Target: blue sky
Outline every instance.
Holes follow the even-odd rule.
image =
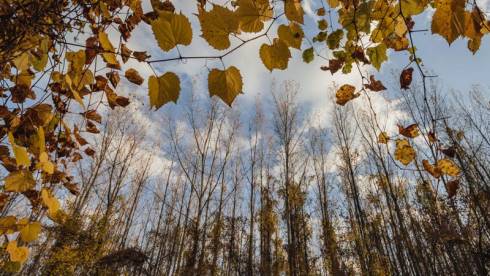
[[[244,80],[243,94],[239,95],[233,104],[233,108],[238,109],[247,117],[253,115],[255,101],[261,101],[265,111],[271,108],[271,89],[280,90],[280,84],[285,80],[294,80],[298,85],[298,100],[309,113],[310,119],[316,124],[329,127],[328,114],[335,104],[333,86],[348,83],[360,88],[360,78],[357,72],[346,75],[339,72],[333,76],[328,72],[322,71],[318,68],[326,63],[317,57],[310,65],[302,62],[301,51],[291,49],[293,57],[289,63],[288,69],[284,71],[274,70],[271,74],[261,63],[258,53],[261,44],[269,42],[268,38],[264,37],[248,44],[223,60],[226,66],[233,65],[240,69]],[[490,41],[488,36],[484,37],[479,51],[474,55],[466,48],[467,39],[458,39],[450,47],[442,37],[430,33],[430,20],[432,10],[416,17],[416,29],[428,29],[429,31],[414,34],[415,43],[418,50],[418,56],[423,59],[425,69],[432,74],[438,75],[437,82],[443,89],[454,89],[463,95],[475,84],[490,89],[490,77],[487,63],[490,59]],[[125,81],[119,90],[133,97],[133,109],[136,115],[158,130],[164,113],[176,113],[183,109],[192,91],[196,96],[204,99],[208,98],[207,83],[207,72],[213,68],[223,68],[219,60],[190,60],[155,64],[154,68],[159,75],[172,70],[180,76],[182,91],[177,105],[170,103],[156,111],[149,111],[146,82],[141,88]],[[389,52],[389,61],[385,62],[379,73],[369,66],[362,69],[383,81],[388,91],[371,94],[371,99],[374,104],[375,111],[383,116],[388,129],[394,129],[397,123],[403,116],[398,110],[397,88],[398,80],[393,74],[399,74],[408,63],[408,54]],[[200,36],[199,22],[194,14],[197,13],[196,3],[192,1],[173,1],[177,11],[181,11],[188,16],[193,26],[193,43],[189,46],[179,48],[181,53],[188,56],[203,55],[214,55],[220,52],[211,48]],[[152,59],[178,56],[176,50],[165,53],[158,46],[148,25],[142,23],[134,32],[128,44],[129,48],[138,51],[146,50],[152,55]],[[304,0],[303,5],[306,13],[305,26],[315,26],[315,13],[317,0]],[[136,68],[146,78],[153,73],[147,65],[130,60],[127,66]],[[490,0],[478,0],[480,7],[490,11]],[[276,28],[287,20],[280,20],[272,27],[271,38],[276,37]],[[355,104],[361,106],[366,102],[361,97],[354,100]],[[143,1],[145,12],[150,10],[149,1]],[[330,52],[325,48],[321,55],[330,56]],[[305,27],[305,32],[311,34],[315,30]],[[233,46],[240,41],[232,41]],[[303,47],[310,47],[304,42]],[[155,140],[159,136],[155,133]],[[112,41],[117,41],[115,36]]]

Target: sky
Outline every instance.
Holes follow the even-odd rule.
[[[335,105],[335,91],[331,89],[334,85],[350,84],[360,88],[361,84],[358,72],[345,75],[339,72],[334,75],[318,69],[327,62],[317,57],[309,64],[303,63],[300,50],[291,49],[292,57],[286,70],[269,72],[262,63],[258,53],[261,44],[270,42],[266,36],[245,45],[235,52],[222,60],[225,66],[236,66],[241,72],[243,79],[243,93],[236,98],[232,108],[240,110],[246,120],[254,115],[254,104],[260,100],[265,111],[272,110],[271,90],[280,90],[282,81],[289,80],[296,82],[298,89],[298,99],[301,105],[307,112],[313,125],[328,127],[330,122],[328,114]],[[415,29],[428,29],[428,32],[418,32],[414,34],[414,41],[424,65],[424,70],[432,75],[437,75],[436,83],[444,90],[455,90],[463,98],[473,85],[478,85],[490,92],[490,77],[487,63],[490,59],[490,40],[488,35],[483,38],[479,52],[474,55],[466,48],[467,39],[457,39],[451,46],[441,37],[430,32],[430,19],[434,11],[430,10],[414,18],[416,24]],[[137,86],[125,81],[118,88],[119,93],[128,95],[132,98],[131,110],[137,118],[149,126],[150,131],[149,135],[156,143],[160,138],[158,133],[159,125],[165,123],[162,118],[169,113],[177,113],[183,109],[192,93],[199,98],[209,97],[207,87],[207,73],[213,68],[223,68],[219,60],[185,60],[154,64],[154,70],[160,75],[169,71],[177,73],[181,80],[181,95],[177,104],[170,103],[155,111],[149,110],[146,81],[142,86]],[[368,66],[362,68],[369,74],[373,74],[384,83],[388,90],[380,93],[370,94],[376,113],[384,118],[387,129],[394,129],[398,121],[403,119],[403,115],[399,110],[398,76],[403,68],[408,64],[408,54],[389,51],[389,60],[382,65],[380,72]],[[196,1],[173,1],[176,11],[185,14],[190,20],[193,27],[193,40],[190,46],[178,46],[183,56],[214,55],[221,53],[208,45],[201,36],[197,12]],[[129,48],[136,51],[147,51],[153,59],[178,57],[177,51],[164,52],[159,48],[150,27],[142,22],[133,32],[128,44]],[[302,4],[305,11],[305,26],[315,26],[317,18],[315,11],[319,1],[311,0],[304,0]],[[136,68],[146,79],[154,73],[148,65],[131,60],[125,66]],[[490,0],[478,0],[479,7],[486,11],[490,11]],[[277,26],[288,22],[284,19],[279,19],[272,27],[271,38],[275,38]],[[361,97],[354,100],[354,104],[362,107],[366,102]],[[148,1],[143,1],[144,12],[152,10]],[[305,33],[314,34],[314,29],[304,28]],[[327,49],[320,53],[328,57],[332,55]],[[240,41],[232,41],[232,47]],[[113,41],[118,41],[114,32]],[[303,49],[307,45],[303,41]]]

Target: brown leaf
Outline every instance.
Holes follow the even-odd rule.
[[[102,120],[102,119],[101,115],[96,112],[96,110],[89,110],[81,114],[83,115],[88,119],[96,122],[100,124]]]
[[[370,82],[371,83],[363,85],[366,86],[364,87],[372,91],[376,92],[386,90],[386,89],[382,83],[381,81],[375,79],[373,75],[371,75],[370,78]]]
[[[93,133],[95,134],[100,133],[100,132],[95,125],[95,124],[90,121],[87,121],[86,131],[91,132],[89,133]]]
[[[135,84],[140,85],[144,82],[144,79],[139,75],[138,71],[132,68],[129,68],[125,73],[125,77],[131,82]]]
[[[327,66],[322,66],[321,69],[325,71],[329,70],[330,71],[332,75],[338,71],[342,66],[344,62],[340,60],[336,59],[333,59],[329,60],[329,64],[327,68]]]
[[[441,149],[441,152],[447,156],[451,158],[454,158],[456,153],[456,152],[455,148],[451,146],[452,147],[444,148],[446,149]]]
[[[111,71],[113,72],[106,73],[106,75],[109,79],[113,87],[116,88],[120,80],[120,77],[118,72],[116,71]]]
[[[129,59],[131,55],[132,51],[128,48],[127,49],[126,44],[122,43],[121,48],[121,54],[123,62],[124,63],[126,63]]]
[[[104,76],[98,75],[95,78],[96,81],[94,85],[93,86],[92,90],[95,92],[104,90],[107,85],[108,81]]]
[[[446,186],[447,195],[448,193],[448,198],[451,198],[455,196],[456,195],[459,188],[459,179],[455,179],[447,182],[445,188]]]
[[[89,143],[79,134],[79,132],[78,128],[76,125],[74,128],[74,134],[75,138],[80,145],[83,146]]]
[[[87,148],[83,151],[89,156],[93,156],[95,153],[95,151],[91,148]]]
[[[414,138],[420,135],[419,134],[418,124],[411,124],[410,126],[404,127],[400,125],[398,125],[399,131],[400,134],[408,138]]]
[[[409,87],[412,81],[412,78],[413,68],[411,67],[408,68],[403,70],[400,76],[400,81],[401,89],[409,89]]]
[[[152,56],[148,55],[146,51],[140,51],[142,52],[135,51],[134,53],[133,51],[133,55],[139,62],[143,62],[150,57]]]

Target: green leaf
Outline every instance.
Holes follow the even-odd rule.
[[[314,60],[314,51],[313,47],[312,47],[303,51],[302,57],[304,62],[309,63]]]
[[[381,43],[375,47],[368,48],[367,50],[367,54],[373,66],[379,71],[381,67],[381,64],[388,59],[387,56],[386,52],[387,48],[385,44]]]

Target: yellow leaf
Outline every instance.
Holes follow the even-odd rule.
[[[16,162],[18,166],[22,166],[29,167],[31,163],[26,148],[16,145],[15,142],[13,135],[10,131],[8,134],[8,139],[12,147],[16,161]]]
[[[455,177],[459,175],[460,173],[461,172],[459,167],[457,166],[455,162],[450,159],[445,158],[438,161],[437,160],[437,165],[436,165],[444,174]]]
[[[13,240],[15,241],[10,241],[7,246],[6,251],[9,253],[11,262],[15,262],[24,263],[27,259],[29,254],[29,250],[28,248],[24,246],[18,247],[17,245],[17,241]]]
[[[73,86],[73,82],[69,74],[66,74],[65,77],[65,81],[69,87],[74,99],[85,109],[85,104],[84,106],[83,100],[77,90]]]
[[[331,8],[335,8],[338,7],[339,3],[339,0],[327,0],[328,4]]]
[[[198,7],[199,12],[198,17],[201,24],[202,36],[212,47],[218,50],[222,50],[227,49],[230,45],[229,35],[232,33],[237,33],[239,24],[236,14],[230,10],[224,7],[217,5],[213,4],[213,8],[210,12],[205,11],[202,7]]]
[[[105,32],[101,31],[98,35],[99,41],[101,46],[105,52],[102,55],[106,63],[117,66],[119,65],[119,63],[116,58],[115,51],[115,50],[109,39],[107,34]]]
[[[302,48],[301,47],[302,40],[304,36],[304,33],[300,25],[296,23],[292,22],[289,26],[285,25],[280,25],[278,28],[278,33],[279,39],[280,39],[284,42],[290,47],[298,49]]]
[[[459,0],[436,0],[435,3],[436,10],[433,16],[432,21],[432,32],[440,35],[446,39],[450,45],[455,39],[464,34],[465,12],[465,1]]]
[[[270,5],[269,0],[238,0],[237,2],[238,8],[236,12],[239,18],[239,26],[241,31],[248,32],[252,32],[256,33],[262,30],[264,26],[264,22],[272,19],[273,11]]]
[[[428,2],[427,0],[400,0],[399,6],[400,4],[401,6],[401,11],[404,17],[408,17],[422,13],[424,11],[426,6],[427,6]],[[394,9],[399,10],[398,6]]]
[[[30,56],[30,60],[35,70],[39,71],[37,72],[43,71],[48,61],[48,53],[50,40],[47,36],[40,41],[40,44],[37,49],[38,49],[37,55],[31,54]]]
[[[208,80],[208,86],[209,92],[211,96],[215,95],[222,99],[226,104],[231,105],[238,94],[242,92],[242,86],[243,84],[241,75],[239,70],[236,67],[232,66],[225,70],[214,69],[209,73]]]
[[[289,49],[285,42],[277,38],[274,40],[272,45],[263,44],[260,49],[260,56],[262,61],[266,68],[270,70],[277,69],[283,70],[287,68],[289,59],[291,56]]]
[[[25,52],[13,59],[13,63],[17,70],[20,71],[25,71],[29,69],[30,65],[28,52]]]
[[[17,171],[11,172],[4,180],[4,187],[5,191],[10,192],[24,192],[33,188],[35,188],[34,187],[36,183],[30,171],[26,170],[19,170]]]
[[[387,144],[390,138],[389,137],[387,133],[385,132],[381,132],[378,137],[378,143]]]
[[[298,22],[298,23],[303,24],[303,18],[304,12],[301,5],[301,1],[299,0],[285,0],[285,4],[284,11],[285,9],[285,14],[288,20]]]
[[[38,222],[32,222],[34,223],[29,223],[24,226],[20,231],[20,235],[21,239],[25,242],[31,242],[37,239],[41,230],[41,224]]]
[[[165,104],[171,101],[176,103],[178,99],[180,90],[180,81],[178,77],[174,72],[168,72],[163,75],[159,77],[151,76],[148,81],[150,102],[150,108],[154,106],[158,109]]]
[[[355,98],[359,97],[360,93],[355,93],[355,87],[351,85],[347,84],[344,84],[337,90],[336,95],[336,103],[343,106],[344,105],[349,101]]]
[[[159,46],[165,51],[169,51],[178,45],[189,45],[192,40],[192,30],[191,25],[187,17],[182,14],[176,14],[168,12],[162,12],[157,19],[151,22],[152,29]]]
[[[55,218],[57,214],[60,210],[60,204],[56,197],[52,196],[50,192],[47,189],[43,188],[41,192],[41,196],[43,204],[48,208],[48,213],[51,218]]]
[[[399,161],[404,165],[406,166],[412,162],[416,155],[415,151],[410,144],[407,139],[400,139],[396,141],[395,158],[395,159]]]
[[[54,164],[50,161],[49,160],[48,154],[45,152],[41,152],[39,158],[39,162],[36,166],[37,169],[40,169],[48,174],[53,174],[54,172]]]

